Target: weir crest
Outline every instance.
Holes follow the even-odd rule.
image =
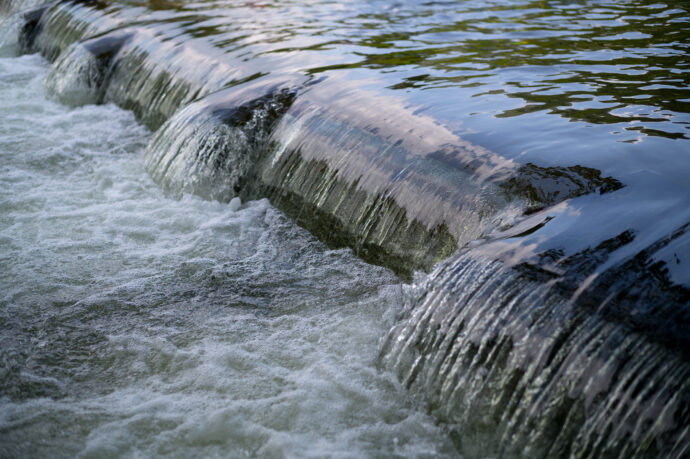
[[[220,53],[219,43],[157,19],[155,8],[114,6],[109,2],[61,1],[20,12],[16,2],[5,1],[2,9],[23,20],[16,43],[25,52],[38,51],[54,63],[45,85],[56,98],[71,105],[113,103],[130,110],[155,133],[146,151],[146,166],[152,178],[171,195],[195,194],[217,201],[264,198],[330,246],[349,247],[364,260],[391,268],[406,281],[419,269],[431,273],[411,287],[405,310],[385,339],[378,359],[381,368],[394,371],[408,388],[421,394],[465,457],[495,455],[502,457],[683,457],[690,454],[690,278],[688,273],[690,204],[687,187],[669,165],[656,171],[652,160],[626,158],[630,165],[617,166],[609,159],[575,162],[568,156],[539,164],[465,138],[462,127],[385,82],[375,67],[296,70],[281,55],[258,48],[253,59],[245,57],[241,46]]]

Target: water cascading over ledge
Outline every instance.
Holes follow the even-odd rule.
[[[622,185],[614,179],[600,177],[600,172],[586,168],[542,168],[532,165],[523,166],[465,141],[431,117],[414,113],[395,98],[363,90],[357,79],[343,81],[332,77],[313,85],[308,77],[294,74],[264,76],[261,70],[274,64],[271,60],[247,63],[219,59],[207,43],[181,41],[137,17],[146,27],[130,27],[134,14],[105,8],[102,18],[94,19],[99,9],[85,7],[79,2],[61,2],[49,7],[32,29],[28,47],[57,60],[47,84],[64,103],[111,102],[132,110],[147,125],[155,130],[180,107],[195,99],[201,100],[177,116],[184,117],[193,111],[209,111],[206,115],[195,115],[192,124],[205,117],[205,129],[216,129],[208,119],[214,110],[235,110],[239,99],[248,101],[250,97],[270,99],[270,94],[257,94],[257,87],[268,87],[267,79],[285,79],[284,90],[299,93],[292,107],[285,105],[273,132],[243,133],[244,137],[266,138],[267,145],[261,147],[254,139],[252,149],[265,152],[254,157],[252,169],[240,174],[217,167],[218,161],[207,163],[208,172],[199,171],[198,152],[214,148],[178,136],[201,136],[213,143],[218,135],[201,134],[199,128],[186,127],[183,134],[177,119],[172,119],[150,147],[149,157],[177,155],[188,165],[196,163],[189,177],[206,174],[222,181],[223,173],[248,184],[239,195],[245,198],[267,196],[300,224],[334,246],[350,246],[366,260],[386,265],[408,278],[413,269],[427,269],[465,243],[477,239],[494,227],[510,224],[526,204],[542,205],[593,191],[610,191]],[[209,195],[207,183],[195,191],[188,179],[178,190],[195,192],[226,201],[235,195],[225,183]],[[185,175],[179,169],[166,178],[165,171],[151,170],[153,177],[165,183]],[[207,101],[202,97],[228,86],[233,87]],[[373,99],[379,108],[369,113]],[[204,109],[206,103],[223,109]],[[149,165],[161,163],[149,158]],[[260,111],[266,108],[253,104]]]
[[[113,102],[131,110],[156,133],[145,158],[152,177],[171,193],[193,192],[214,199],[269,197],[272,203],[330,245],[350,247],[365,260],[389,266],[407,279],[415,269],[430,270],[435,263],[442,262],[414,291],[398,324],[390,332],[380,356],[381,366],[394,370],[410,388],[425,395],[431,411],[447,424],[460,451],[469,456],[533,457],[646,456],[682,457],[690,452],[689,326],[688,259],[688,195],[684,184],[634,173],[620,179],[584,165],[524,163],[463,139],[458,130],[386,87],[374,72],[346,70],[321,76],[293,70],[274,55],[264,54],[250,61],[218,53],[211,43],[158,23],[146,8],[118,8],[106,2],[65,1],[27,13],[22,46],[56,61],[47,84],[59,99],[72,104]],[[656,184],[665,182],[664,193],[649,193]]]
[[[382,365],[397,372],[407,386],[425,394],[434,415],[453,426],[452,437],[468,457],[495,455],[499,457],[683,457],[688,454],[690,370],[688,359],[690,320],[687,309],[689,290],[672,285],[662,263],[652,261],[664,248],[681,246],[690,226],[686,224],[668,237],[635,254],[629,260],[598,275],[594,271],[616,251],[634,243],[635,235],[626,231],[593,248],[567,256],[560,251],[547,251],[514,266],[509,259],[517,247],[495,243],[458,255],[441,264],[411,297],[401,321],[390,332],[380,357]],[[579,287],[591,279],[585,293]]]

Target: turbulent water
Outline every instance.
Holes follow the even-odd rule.
[[[361,1],[291,0],[276,2],[221,0],[0,0],[0,12],[8,17],[0,28],[0,256],[5,267],[0,274],[0,456],[295,456],[636,457],[687,457],[690,453],[690,94],[690,10],[685,2],[582,0]]]
[[[49,65],[37,55],[0,59],[0,259],[0,457],[135,456],[293,456],[428,455],[453,453],[441,431],[430,418],[417,410],[393,377],[373,368],[379,340],[401,303],[402,287],[389,271],[359,262],[348,250],[329,250],[263,200],[223,204],[188,196],[178,200],[166,198],[144,171],[143,150],[150,135],[129,113],[110,105],[70,109],[47,100],[42,84]]]

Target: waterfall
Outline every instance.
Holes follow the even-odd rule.
[[[582,159],[576,154],[524,160],[542,139],[523,139],[524,151],[502,154],[501,132],[484,137],[422,104],[383,76],[374,57],[360,68],[343,64],[333,72],[287,64],[290,59],[258,46],[250,60],[239,47],[221,51],[219,43],[181,25],[172,26],[144,7],[113,8],[105,2],[57,2],[10,17],[9,37],[0,37],[0,52],[37,51],[54,62],[45,83],[52,96],[69,105],[113,103],[130,111],[154,132],[144,156],[148,173],[170,196],[192,194],[223,202],[267,198],[274,206],[331,247],[348,247],[364,261],[388,267],[406,282],[414,278],[402,313],[383,341],[378,361],[383,371],[391,371],[414,393],[420,395],[465,457],[684,457],[690,455],[690,295],[687,262],[690,244],[686,159],[677,157],[678,166],[662,165],[649,157],[609,156],[605,147]],[[678,146],[684,135],[661,136],[659,150]],[[633,142],[625,140],[606,147],[617,153]],[[5,11],[18,11],[17,2],[3,2]],[[179,11],[181,24],[197,20]],[[309,48],[300,64],[313,62]]]
[[[537,207],[595,191],[606,192],[621,188],[620,182],[593,169],[579,166],[559,167],[522,166],[487,149],[466,141],[433,118],[410,110],[395,92],[379,93],[361,90],[357,79],[328,78],[312,79],[292,73],[261,72],[270,62],[248,63],[221,55],[206,43],[188,39],[137,18],[149,27],[131,26],[124,12],[103,10],[70,3],[49,7],[41,19],[34,47],[51,59],[63,49],[47,80],[48,87],[57,98],[69,104],[113,102],[134,112],[143,123],[155,130],[164,124],[149,150],[149,171],[168,191],[178,194],[188,192],[225,200],[237,194],[236,188],[243,188],[243,198],[269,197],[275,205],[332,246],[351,246],[364,260],[388,266],[409,280],[413,269],[428,269],[463,245],[484,236],[493,229],[514,224],[526,206]],[[275,83],[276,78],[287,81],[295,99],[255,130],[251,123],[238,129],[220,120],[208,107],[224,97],[223,111],[244,111],[238,96]],[[257,93],[254,98],[268,97]]]
[[[294,92],[278,86],[247,89],[239,98],[236,93],[224,98],[222,92],[213,98],[219,102],[204,100],[187,106],[162,126],[151,141],[147,150],[146,161],[148,172],[164,189],[173,194],[192,193],[211,199],[227,201],[237,196],[251,181],[249,177],[268,149],[268,137],[277,119],[286,111],[294,97]],[[261,97],[243,102],[237,99],[249,99],[265,92]],[[245,189],[244,196],[252,195]]]
[[[222,88],[233,81],[233,71],[190,49],[181,43],[156,37],[140,29],[134,31],[122,29],[74,44],[60,56],[49,77],[49,86],[62,100],[85,103],[112,102],[131,110],[146,124],[155,130],[180,107],[211,92]],[[39,44],[39,48],[48,58],[52,56],[54,46]],[[72,93],[76,87],[88,89],[86,94],[78,96]],[[66,43],[78,32],[58,36]],[[60,22],[58,16],[50,22]],[[52,36],[50,32],[41,36]]]
[[[40,52],[48,59],[52,61],[58,58],[69,46],[83,38],[96,35],[118,27],[121,23],[118,18],[105,14],[97,8],[93,8],[86,4],[82,5],[78,2],[59,2],[48,4],[35,10],[31,10],[27,13],[27,25],[32,26],[30,35],[25,32],[22,38],[25,52]]]
[[[650,262],[658,252],[670,245],[681,246],[690,226],[686,225],[624,263],[592,276],[613,252],[632,242],[635,236],[626,232],[590,250],[566,257],[557,253],[544,253],[540,263],[521,263],[515,267],[487,256],[481,248],[465,252],[443,263],[410,293],[402,319],[390,330],[380,356],[381,365],[396,372],[407,386],[426,395],[432,413],[453,427],[452,438],[467,457],[497,456],[502,457],[683,457],[690,453],[688,415],[690,408],[690,366],[687,359],[689,322],[686,310],[690,292],[681,288],[669,289],[664,267]],[[594,279],[583,294],[574,278]]]
[[[47,90],[55,96],[63,103],[77,106],[103,102],[101,90],[105,76],[104,64],[99,61],[94,54],[90,52],[81,44],[72,44],[58,59],[46,79]]]

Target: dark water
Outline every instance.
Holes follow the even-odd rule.
[[[615,141],[632,143],[648,137],[686,139],[690,96],[688,92],[688,11],[683,2],[623,1],[565,1],[361,2],[287,1],[283,2],[183,1],[121,1],[108,4],[109,15],[153,28],[167,38],[182,37],[186,45],[204,47],[211,45],[223,52],[226,65],[233,68],[226,81],[244,81],[267,73],[302,72],[314,75],[344,74],[373,79],[372,83],[407,94],[401,97],[428,109],[445,121],[464,121],[463,133],[474,139],[486,139],[496,132],[502,133],[501,154],[510,158],[523,153],[527,146],[506,150],[505,146],[540,132],[539,139],[551,139],[540,153],[527,148],[528,158],[541,158],[563,145],[582,162],[582,150],[575,151],[568,135],[589,125],[612,125],[605,129],[591,129],[592,135],[610,134]],[[564,121],[576,122],[569,132]],[[481,131],[481,136],[472,137],[473,130]]]
[[[186,192],[222,202],[263,197],[331,246],[348,246],[363,259],[388,266],[408,280],[413,269],[436,267],[429,276],[419,274],[408,295],[387,300],[390,322],[373,326],[381,344],[367,343],[368,366],[377,354],[381,379],[392,369],[412,394],[422,395],[430,414],[404,450],[393,449],[390,436],[358,441],[354,455],[449,455],[448,440],[465,456],[582,457],[682,457],[690,452],[690,225],[690,9],[686,2],[620,1],[227,1],[56,1],[29,30],[20,14],[5,21],[7,51],[38,51],[55,62],[46,77],[49,96],[71,106],[114,103],[130,111],[154,133],[144,155],[145,167],[173,207]],[[299,302],[340,305],[352,303],[317,295],[317,285],[350,283],[329,273],[325,260],[300,292]],[[355,284],[376,278],[356,304],[378,302],[390,273],[362,264]],[[341,454],[345,443],[332,440],[315,450],[281,442],[278,455]],[[275,238],[273,251],[290,254],[291,228],[286,239]],[[42,2],[3,2],[7,13]],[[251,269],[271,277],[272,257]],[[286,275],[293,283],[311,269],[300,265]],[[405,396],[384,391],[371,397],[392,397],[384,412]],[[160,428],[142,444],[166,444]],[[325,431],[354,429],[349,421],[337,422]],[[15,427],[3,427],[18,445],[22,439]],[[423,416],[402,401],[403,416]],[[208,276],[198,275],[202,297]],[[222,291],[234,292],[239,286],[223,284]],[[255,231],[272,234],[272,223]],[[353,257],[338,264],[360,266]],[[13,417],[27,411],[13,405]],[[113,299],[116,309],[130,300]],[[269,205],[252,201],[249,210]],[[150,391],[151,379],[137,386]],[[310,317],[308,306],[297,315]]]

